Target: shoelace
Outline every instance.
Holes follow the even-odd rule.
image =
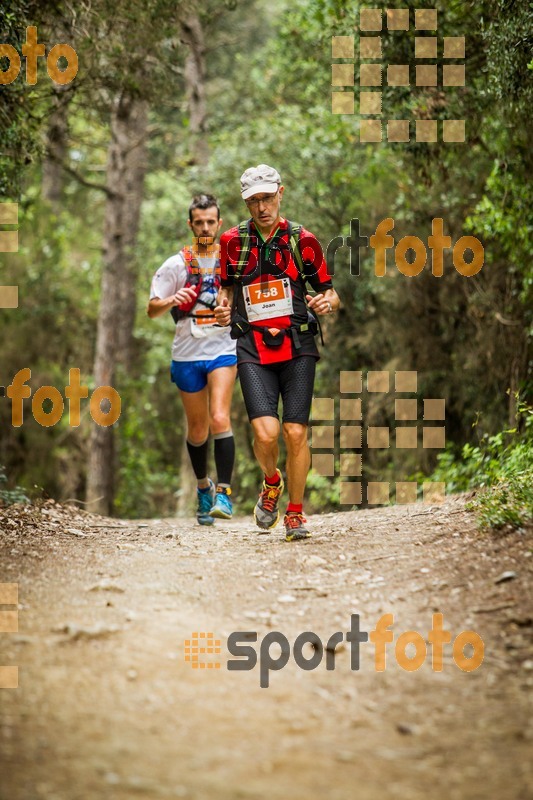
[[[280,486],[271,487],[267,486],[261,493],[261,504],[264,509],[270,512],[274,511],[280,492]]]
[[[285,516],[285,524],[292,529],[300,528],[302,524],[307,522],[302,513],[292,513]]]

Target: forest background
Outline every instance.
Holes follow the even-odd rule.
[[[47,51],[57,42],[68,42],[79,55],[79,71],[72,83],[61,87],[50,81],[42,58],[36,86],[26,85],[23,66],[17,81],[0,87],[0,201],[19,203],[19,251],[1,255],[1,284],[19,286],[19,307],[0,310],[0,383],[6,387],[18,370],[30,367],[32,393],[46,384],[64,390],[75,367],[90,390],[105,383],[118,389],[123,411],[117,424],[107,429],[94,424],[85,400],[80,427],[70,427],[67,408],[57,425],[44,427],[35,422],[27,399],[23,426],[12,427],[10,401],[0,397],[0,499],[8,502],[43,496],[75,501],[91,510],[134,518],[189,513],[193,485],[184,445],[184,420],[176,390],[169,379],[172,318],[149,321],[146,308],[151,277],[160,264],[189,241],[187,210],[192,193],[208,191],[219,197],[225,230],[245,217],[237,180],[245,167],[266,162],[280,170],[285,188],[285,213],[316,233],[324,248],[335,236],[348,236],[351,218],[360,220],[362,234],[370,236],[383,218],[393,218],[395,240],[410,234],[427,241],[433,218],[441,218],[453,243],[463,235],[477,236],[486,248],[481,272],[467,279],[455,270],[448,250],[442,279],[432,276],[429,263],[419,276],[409,279],[396,270],[391,250],[386,277],[374,276],[373,250],[361,250],[360,276],[351,275],[346,247],[337,252],[334,283],[343,303],[340,313],[326,322],[315,396],[339,399],[339,371],[417,370],[419,398],[446,399],[446,450],[363,450],[364,480],[443,479],[448,492],[492,484],[489,524],[521,523],[533,507],[531,338],[533,310],[531,149],[532,63],[532,13],[529,1],[371,4],[384,8],[437,8],[439,16],[438,36],[466,36],[466,86],[450,89],[383,86],[383,105],[391,118],[466,119],[466,143],[360,143],[358,115],[331,114],[331,37],[356,33],[360,3],[340,0],[312,0],[308,2],[127,0],[43,3],[7,0],[0,10],[0,39],[21,50],[27,25],[35,25]],[[232,409],[237,442],[235,493],[240,513],[252,508],[261,476],[252,455],[250,431],[238,385]],[[414,65],[413,32],[391,32],[383,26],[383,63]],[[317,512],[339,507],[338,481],[310,473],[310,507]],[[394,394],[373,395],[364,424],[395,428]]]

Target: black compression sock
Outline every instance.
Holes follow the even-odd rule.
[[[220,484],[230,486],[235,458],[235,444],[232,430],[213,435],[214,443],[214,456],[218,482]]]
[[[208,444],[207,438],[202,444],[194,444],[186,440],[187,447],[193,469],[197,480],[204,480],[207,476],[207,466]]]

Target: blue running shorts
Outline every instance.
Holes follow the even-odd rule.
[[[237,362],[236,355],[222,355],[214,359],[208,360],[186,361],[171,361],[171,381],[175,383],[182,392],[195,393],[201,391],[207,384],[207,375],[214,370],[224,367],[235,366]]]

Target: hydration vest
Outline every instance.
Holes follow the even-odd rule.
[[[292,336],[296,349],[300,348],[299,333],[310,332],[314,335],[320,333],[321,343],[324,344],[321,325],[317,315],[307,307],[308,321],[299,325],[293,324],[288,328],[280,330],[277,335],[273,336],[268,325],[251,324],[238,312],[237,308],[242,290],[245,269],[249,259],[252,247],[250,231],[250,220],[239,223],[238,234],[240,242],[239,256],[233,268],[233,279],[235,283],[232,310],[232,325],[231,338],[237,339],[254,329],[262,332],[266,344],[271,347],[280,347],[284,336]],[[301,250],[300,241],[302,226],[298,223],[288,220],[288,245],[284,245],[292,255],[297,268],[305,299],[305,268]]]
[[[239,257],[235,265],[233,275],[233,280],[238,284],[242,285],[243,273],[248,261],[252,247],[249,227],[250,221],[248,220],[240,223],[238,227],[238,232],[240,243]],[[301,279],[304,280],[304,265],[299,242],[302,228],[300,224],[287,220],[288,226],[289,248],[293,256],[299,272]]]
[[[170,312],[175,323],[187,317],[192,317],[199,316],[192,311],[198,303],[206,308],[214,309],[216,305],[216,296],[213,296],[212,301],[208,303],[200,299],[203,287],[204,278],[202,268],[199,264],[198,259],[194,252],[193,247],[187,246],[182,249],[181,254],[184,260],[187,271],[187,279],[184,288],[193,288],[196,296],[193,300],[171,308]],[[215,245],[215,265],[213,274],[214,282],[214,286],[217,291],[220,287],[220,245]]]

